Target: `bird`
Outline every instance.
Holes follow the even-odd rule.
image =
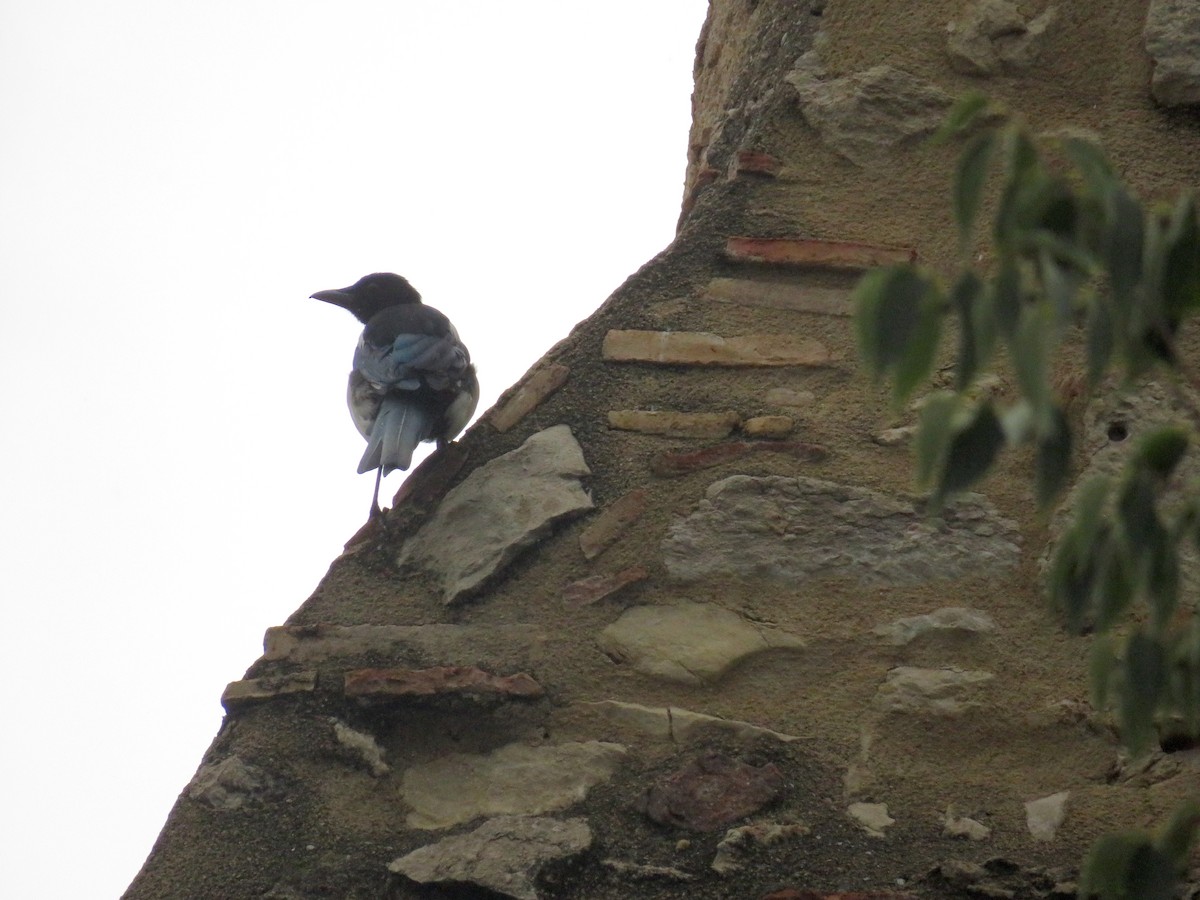
[[[470,353],[447,316],[422,302],[421,296],[404,277],[393,273],[380,272],[366,275],[347,288],[317,291],[309,297],[347,309],[365,326],[355,350],[347,388],[347,402],[353,422],[368,444],[358,466],[359,473],[377,470],[370,517],[381,514],[378,500],[381,478],[395,469],[408,470],[414,450],[420,442],[436,441],[439,451],[454,439],[471,419],[478,403],[480,387]]]

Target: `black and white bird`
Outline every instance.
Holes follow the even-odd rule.
[[[469,352],[448,318],[437,310],[422,303],[420,294],[401,276],[390,273],[376,273],[365,276],[348,288],[318,291],[310,297],[348,309],[365,326],[355,351],[347,391],[347,401],[354,423],[368,443],[358,467],[359,474],[378,469],[370,515],[379,514],[378,495],[382,475],[409,468],[415,448],[423,441],[436,441],[439,449],[460,433],[472,416],[479,400],[479,385]]]

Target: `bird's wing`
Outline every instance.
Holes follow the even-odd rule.
[[[469,353],[444,315],[429,307],[409,305],[387,309],[373,317],[364,330],[355,354],[354,366],[367,381],[386,389],[415,390],[423,383],[435,390],[446,390],[457,383],[469,365]]]

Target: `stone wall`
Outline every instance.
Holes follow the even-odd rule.
[[[355,536],[311,597],[266,639],[264,655],[223,695],[228,715],[127,898],[511,896],[519,898],[804,897],[840,891],[925,896],[1070,896],[1080,851],[1106,829],[1150,823],[1200,784],[1195,750],[1122,760],[1107,717],[1087,704],[1086,639],[1065,636],[1042,602],[1037,573],[1053,524],[1035,517],[1020,458],[934,520],[910,493],[909,410],[895,416],[859,373],[850,325],[850,289],[868,267],[913,257],[947,268],[957,254],[947,194],[955,148],[922,145],[958,93],[980,87],[1045,131],[1086,129],[1102,141],[1122,173],[1145,196],[1168,196],[1199,180],[1200,8],[1185,0],[1012,3],[1007,0],[714,0],[697,48],[694,120],[679,237],[543,359],[460,442],[431,458],[405,482],[390,512]],[[1150,386],[1137,402],[1107,396],[1077,405],[1086,430],[1079,467],[1109,459],[1171,396]]]

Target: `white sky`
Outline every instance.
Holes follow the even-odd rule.
[[[0,3],[0,558],[6,727],[0,747],[5,835],[0,845],[0,897],[116,898],[132,879],[220,723],[219,694],[260,655],[262,633],[299,607],[366,514],[373,480],[354,473],[363,445],[344,408],[344,381],[359,327],[347,312],[305,298],[377,270],[398,271],[454,320],[480,368],[484,409],[536,359],[672,238],[685,166],[693,50],[706,0],[380,2],[284,0],[14,0]]]

